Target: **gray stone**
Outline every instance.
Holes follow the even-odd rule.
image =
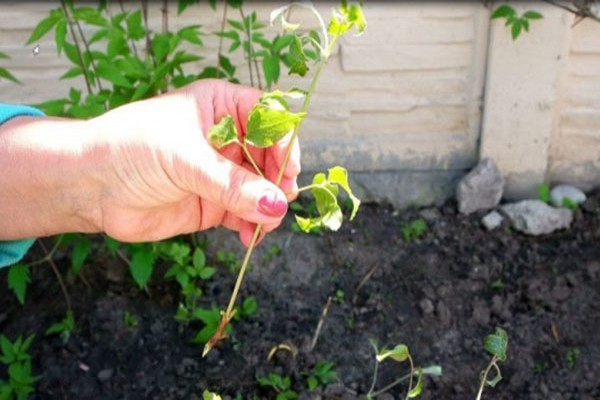
[[[563,206],[563,200],[568,199],[576,204],[580,204],[584,203],[587,197],[584,192],[577,188],[573,186],[569,185],[560,185],[553,187],[550,193],[550,197],[553,204],[559,207]]]
[[[498,212],[494,210],[482,218],[482,223],[486,228],[488,230],[492,230],[498,227],[502,224],[503,219],[502,215]]]
[[[514,228],[524,233],[535,236],[539,235],[548,234],[560,229],[568,228],[572,222],[573,214],[571,210],[564,208],[554,208],[539,200],[526,200],[515,203],[513,203],[502,206],[502,211],[507,214]]]
[[[101,382],[105,382],[111,379],[112,376],[114,371],[112,370],[114,369],[102,369],[97,375],[98,380]]]
[[[460,213],[469,214],[481,210],[486,210],[495,207],[500,201],[502,197],[505,181],[503,177],[494,162],[490,159],[486,158],[481,160],[478,165],[465,176],[461,180],[458,185],[456,196]]]

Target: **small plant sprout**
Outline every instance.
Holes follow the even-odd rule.
[[[2,353],[0,356],[0,363],[5,364],[9,377],[8,381],[0,380],[0,399],[12,399],[23,400],[27,399],[34,390],[34,383],[41,378],[32,376],[31,357],[28,352],[35,335],[30,335],[25,339],[18,337],[13,343],[5,335],[0,335],[0,349]]]
[[[211,392],[207,390],[206,389],[203,393],[203,400],[222,400],[221,396],[213,392]]]
[[[360,4],[354,3],[350,4],[343,0],[337,12],[335,10],[327,28],[313,5],[294,2],[271,13],[271,22],[280,21],[285,29],[293,31],[293,40],[289,49],[291,64],[289,74],[305,76],[309,68],[308,63],[310,59],[304,49],[305,45],[315,47],[318,51],[315,68],[310,85],[307,91],[296,89],[285,91],[277,90],[263,94],[248,116],[247,131],[244,137],[240,137],[231,116],[226,116],[209,131],[209,139],[217,149],[231,144],[239,145],[258,174],[262,175],[249,151],[249,145],[258,148],[268,148],[287,135],[290,135],[290,144],[274,184],[279,185],[291,155],[293,144],[296,141],[323,68],[332,52],[338,39],[353,28],[360,34],[367,27]],[[310,190],[316,199],[319,216],[312,218],[296,217],[299,226],[305,231],[309,231],[313,227],[326,227],[335,231],[340,227],[343,217],[337,198],[339,188],[343,189],[352,200],[353,205],[350,220],[356,215],[360,202],[353,194],[348,183],[347,171],[341,167],[337,166],[330,169],[327,175],[320,173],[315,176],[311,185],[299,191]],[[221,319],[215,333],[205,345],[203,355],[207,354],[214,346],[226,337],[225,331],[235,312],[235,303],[254,248],[262,230],[262,225],[257,225],[245,255],[227,308],[222,312]],[[321,31],[321,36],[312,34],[300,34],[296,32],[298,25],[292,24],[285,20],[285,14],[293,7],[309,8],[316,15]],[[290,101],[303,100],[302,105],[297,112],[292,111]]]
[[[371,344],[376,354],[376,359],[372,384],[370,389],[365,398],[370,400],[381,394],[386,392],[404,381],[409,380],[408,388],[405,399],[415,398],[421,394],[423,387],[423,375],[438,376],[442,375],[442,367],[435,365],[424,368],[415,367],[413,359],[406,345],[400,344],[391,349],[384,348],[380,350],[375,340],[371,340]],[[379,390],[374,390],[377,382],[379,364],[388,358],[398,362],[403,362],[408,361],[410,368],[410,372]],[[415,375],[417,379],[417,383],[413,385]]]
[[[517,13],[514,8],[507,4],[503,4],[496,8],[491,15],[491,19],[504,18],[506,21],[505,26],[511,26],[511,35],[513,40],[517,39],[523,30],[527,32],[529,31],[529,22],[532,20],[542,19],[544,17],[539,12],[532,10],[526,11],[520,17]]]
[[[289,376],[282,377],[281,375],[274,373],[270,373],[265,377],[258,377],[256,378],[259,385],[266,388],[270,388],[276,392],[276,400],[289,400],[298,398],[298,393],[291,389],[291,380]]]
[[[481,373],[479,390],[477,395],[476,400],[480,400],[485,386],[495,387],[495,385],[503,379],[497,362],[506,360],[506,353],[508,341],[508,337],[506,331],[501,328],[496,328],[495,333],[485,337],[484,344],[485,350],[492,354],[492,358],[486,368]],[[492,380],[487,377],[492,369],[495,369],[496,375]]]
[[[537,192],[539,200],[548,204],[550,203],[551,199],[550,190],[550,186],[546,183],[542,183],[537,186]]]
[[[302,375],[306,377],[308,390],[312,391],[320,386],[325,386],[329,385],[338,381],[337,373],[335,369],[335,366],[332,362],[320,361],[310,370],[302,371]]]
[[[45,335],[50,335],[57,334],[62,338],[63,343],[67,343],[71,336],[75,328],[75,324],[73,314],[68,310],[65,317],[60,321],[52,325],[46,330]]]
[[[423,218],[418,218],[402,226],[401,230],[403,238],[406,242],[409,242],[422,237],[426,232],[428,227],[426,222]]]

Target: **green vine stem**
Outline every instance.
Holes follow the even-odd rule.
[[[220,341],[225,338],[225,328],[231,320],[235,313],[234,309],[239,291],[252,254],[262,230],[262,224],[258,224],[255,229],[245,255],[234,286],[226,311],[222,315],[221,320],[214,335],[209,340],[204,347],[202,355],[204,356]],[[313,76],[310,86],[303,103],[300,112],[307,112],[313,94],[316,89],[318,81],[324,66],[327,62],[332,51],[337,41],[338,36],[334,35],[321,59]],[[292,150],[299,133],[302,124],[301,120],[294,128],[286,153],[277,177],[275,183],[278,187],[282,182],[284,173],[291,156]],[[242,146],[247,153],[246,145]]]

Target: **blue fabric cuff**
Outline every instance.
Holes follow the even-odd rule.
[[[0,268],[11,265],[20,261],[35,241],[35,239],[25,239],[21,240],[0,242]],[[0,103],[0,125],[14,117],[26,115],[31,116],[43,116],[44,114],[40,111],[32,107],[21,105],[15,105]]]

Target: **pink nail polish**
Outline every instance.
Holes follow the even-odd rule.
[[[288,206],[287,201],[283,198],[279,196],[276,192],[269,190],[259,199],[259,211],[266,215],[273,217],[282,217],[286,213]]]

